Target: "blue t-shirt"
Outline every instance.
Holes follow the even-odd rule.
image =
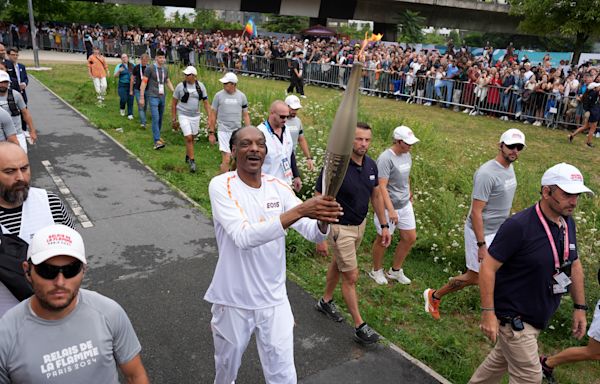
[[[494,293],[494,304],[497,316],[521,316],[522,320],[539,329],[544,329],[559,306],[562,295],[553,293],[555,263],[549,239],[537,214],[534,205],[507,219],[499,229],[488,251],[491,256],[503,264],[496,274]],[[569,232],[569,260],[573,261],[578,258],[576,237],[576,228],[574,220],[570,217],[565,217]],[[553,237],[562,264],[564,241],[563,230],[550,220],[545,218]]]
[[[119,63],[115,68],[114,74],[118,73],[119,70],[122,66],[124,69],[119,75],[119,83],[120,85],[125,84],[129,85],[130,81],[131,73],[128,68],[128,66],[123,64],[124,63]]]
[[[336,197],[336,201],[342,206],[344,215],[339,218],[338,224],[347,225],[360,225],[364,220],[368,212],[369,203],[373,189],[378,185],[378,175],[377,164],[369,157],[365,155],[363,159],[363,163],[359,166],[350,159],[349,165],[341,187]],[[322,180],[323,168],[316,184],[316,190],[322,194]]]

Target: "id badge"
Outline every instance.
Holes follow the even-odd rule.
[[[159,82],[158,87],[158,91],[159,95],[164,95],[164,84],[160,84]]]
[[[292,183],[292,172],[290,163],[288,158],[283,158],[281,162],[283,170],[284,177],[286,181],[290,184]]]
[[[564,288],[568,287],[572,282],[570,278],[563,272],[560,272],[553,277],[557,284]]]
[[[567,293],[567,289],[559,284],[554,284],[553,287],[553,293],[556,294],[560,294]]]

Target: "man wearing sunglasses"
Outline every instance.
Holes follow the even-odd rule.
[[[115,383],[119,381],[117,364],[128,383],[145,384],[149,382],[139,354],[141,347],[131,323],[122,307],[112,300],[95,292],[80,288],[87,267],[83,239],[73,228],[58,224],[43,228],[35,234],[28,249],[28,260],[23,263],[26,276],[34,291],[34,295],[13,308],[0,319],[0,383],[37,383],[54,381],[67,384],[74,383]]]
[[[38,230],[52,224],[64,224],[73,228],[73,220],[58,196],[43,189],[30,187],[31,176],[28,157],[19,145],[9,142],[0,142],[0,226],[3,233],[8,234],[15,234],[29,244],[32,237]],[[18,304],[18,300],[6,287],[4,283],[0,280],[0,317],[9,309]]]
[[[271,103],[269,116],[267,120],[256,127],[263,132],[266,138],[267,152],[262,169],[264,173],[272,175],[284,181],[289,185],[293,187],[296,192],[300,191],[302,184],[296,162],[292,137],[290,132],[285,125],[289,115],[289,108],[287,104],[279,99]]]
[[[495,158],[485,163],[476,171],[474,176],[471,206],[464,229],[465,253],[467,270],[464,274],[451,278],[449,282],[441,288],[434,290],[429,288],[424,291],[425,309],[436,320],[440,318],[439,307],[442,297],[471,285],[477,285],[479,281],[479,269],[481,261],[488,254],[487,249],[504,220],[509,217],[517,182],[512,163],[518,159],[520,153],[525,147],[525,136],[523,132],[514,128],[506,131],[501,135],[497,154]]]
[[[497,382],[508,372],[510,383],[541,383],[543,372],[538,352],[537,338],[541,330],[546,328],[551,318],[558,308],[564,293],[569,293],[573,301],[572,335],[579,340],[584,336],[587,323],[585,311],[589,310],[586,305],[583,280],[583,270],[578,255],[575,222],[572,217],[580,194],[594,194],[584,183],[583,174],[575,167],[564,162],[547,169],[541,179],[540,200],[532,206],[513,215],[501,225],[481,265],[480,274],[481,317],[480,329],[496,345],[470,379],[469,384]]]

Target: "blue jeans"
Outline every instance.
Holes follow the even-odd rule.
[[[118,90],[118,94],[120,98],[120,109],[123,110],[127,105],[127,115],[133,115],[133,104],[134,98],[129,92],[129,83],[125,84],[119,83]]]
[[[447,103],[443,106],[445,107],[449,107],[448,103],[452,102],[453,81],[449,80],[443,80],[438,84],[440,85],[435,86],[435,91],[438,98],[438,99],[442,100],[443,99],[443,95],[441,89],[444,88],[446,89],[446,95],[445,99]]]
[[[152,131],[153,137],[155,144],[160,138],[160,132],[162,125],[162,120],[164,112],[165,104],[165,95],[157,97],[153,96],[148,97],[152,119]]]
[[[139,90],[134,90],[134,93],[138,108],[139,118],[140,118],[140,122],[142,125],[146,125],[146,120],[147,104],[146,102],[142,108],[139,103],[140,97],[140,90],[138,89]]]

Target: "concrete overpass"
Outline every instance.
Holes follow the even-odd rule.
[[[405,10],[418,11],[425,18],[427,26],[455,28],[485,32],[493,32],[514,33],[520,20],[508,14],[510,6],[506,4],[506,0],[489,0],[485,2],[478,0],[99,0],[108,3],[122,3],[185,7],[203,9],[230,10],[252,12],[271,13],[294,16],[306,16],[311,18],[311,23],[325,24],[327,18],[367,20],[376,22],[376,32],[383,32],[388,36],[395,32],[396,18],[397,14]]]

